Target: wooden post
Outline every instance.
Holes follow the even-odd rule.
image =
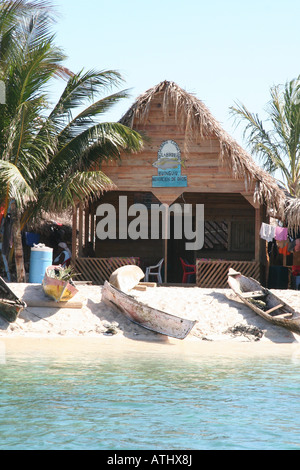
[[[93,204],[91,207],[91,222],[90,235],[90,239],[93,245],[93,250],[95,250],[95,216],[95,209]]]
[[[165,213],[165,222],[164,220],[165,225],[164,230],[165,228],[164,250],[164,283],[167,283],[167,276],[168,258],[168,217],[169,219],[168,209]]]
[[[78,254],[80,258],[82,255],[82,249],[83,231],[83,216],[82,203],[80,203],[79,206],[79,252]]]
[[[164,282],[167,283],[167,272],[168,254],[168,240],[166,237],[164,245]]]
[[[84,229],[84,240],[85,248],[87,248],[89,239],[90,221],[90,210],[88,205],[85,206]]]
[[[73,208],[72,221],[72,257],[74,261],[76,258],[76,252],[77,248],[76,244],[77,236],[77,215],[78,207],[76,204]]]
[[[260,207],[255,209],[255,261],[260,262],[260,244],[261,246],[260,237],[261,217],[261,212]]]
[[[17,278],[17,283],[26,283],[26,277],[24,263],[24,258],[22,240],[20,221],[20,215],[15,201],[13,199],[11,202],[11,211],[12,229],[14,248],[15,262]]]

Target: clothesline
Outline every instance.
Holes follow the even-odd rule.
[[[260,237],[265,240],[269,243],[276,242],[278,248],[278,252],[283,255],[289,255],[293,252],[297,252],[300,251],[300,238],[295,238],[290,235],[287,227],[272,225],[266,223],[262,223],[260,230]]]
[[[269,225],[271,224],[262,223],[260,230],[260,236],[261,238],[266,240],[266,241],[270,242],[274,239],[278,241],[284,241],[288,239],[288,228],[279,226]]]

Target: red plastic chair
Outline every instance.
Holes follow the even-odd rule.
[[[187,264],[181,257],[180,259],[184,273],[183,274],[182,283],[187,283],[188,279],[188,275],[189,276],[193,274],[196,274],[196,266],[194,265]]]

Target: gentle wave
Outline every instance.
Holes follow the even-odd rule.
[[[297,418],[300,414],[299,385],[300,362],[291,356],[239,357],[188,355],[182,357],[156,353],[152,354],[127,351],[124,355],[102,355],[100,350],[98,355],[68,355],[65,361],[50,354],[8,355],[5,364],[0,364],[0,449],[133,449],[138,450],[175,449],[300,449],[300,424]]]

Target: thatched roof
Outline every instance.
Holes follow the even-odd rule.
[[[140,95],[136,101],[122,118],[120,122],[132,128],[138,123],[144,123],[147,119],[150,108],[154,98],[158,93],[162,94],[163,113],[167,113],[170,106],[175,107],[175,115],[178,125],[184,129],[187,139],[194,138],[208,138],[213,136],[217,137],[220,143],[220,159],[222,163],[230,167],[234,177],[244,179],[246,192],[251,183],[255,183],[254,201],[258,201],[260,204],[264,203],[278,215],[282,209],[285,197],[284,193],[278,186],[275,179],[257,165],[252,158],[221,126],[211,113],[204,103],[193,95],[180,88],[176,83],[168,81],[164,81]]]
[[[287,226],[291,229],[296,231],[297,233],[300,229],[300,198],[295,198],[287,197],[285,202],[284,213],[284,221]]]

